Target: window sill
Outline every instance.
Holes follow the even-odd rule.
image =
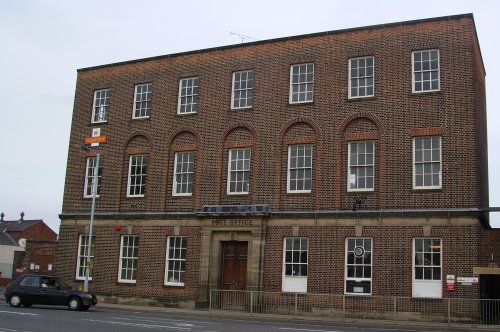
[[[307,196],[307,197],[311,196],[312,192],[313,191],[296,191],[298,192],[292,191],[288,191],[287,190],[286,195],[295,196]]]
[[[127,280],[118,280],[117,283],[118,285],[131,286],[136,286],[137,282],[136,280],[129,280],[131,281]]]
[[[252,110],[253,108],[253,106],[249,106],[249,107],[231,108],[230,111],[233,112],[241,111]]]
[[[416,97],[420,96],[439,95],[443,94],[443,91],[441,90],[433,90],[431,91],[423,91],[417,92],[411,91],[413,92],[409,95],[412,96]]]
[[[146,116],[142,117],[132,117],[131,120],[132,122],[141,121],[145,121],[150,120],[150,116]]]
[[[194,196],[191,194],[172,194],[171,197],[174,198],[191,198]]]
[[[364,101],[375,100],[378,98],[375,95],[374,96],[358,97],[349,97],[345,100],[348,102],[359,102]]]
[[[181,113],[177,112],[176,115],[179,116],[194,116],[198,114],[198,110],[197,112]]]
[[[442,187],[440,188],[413,188],[412,191],[414,193],[427,193],[438,192],[442,192],[444,191]]]
[[[289,101],[288,105],[291,106],[295,106],[310,105],[314,105],[314,101],[297,102],[291,102]]]
[[[185,284],[184,283],[180,284],[182,283],[177,284],[173,283],[170,284],[168,283],[163,285],[165,289],[166,288],[183,289],[185,288]]]

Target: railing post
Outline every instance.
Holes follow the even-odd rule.
[[[210,289],[209,292],[209,313],[213,312],[212,311],[212,291],[214,290]]]
[[[393,297],[393,309],[394,311],[393,320],[395,324],[397,320],[397,297]]]
[[[298,295],[299,294],[295,293],[295,317],[297,317],[298,309]]]
[[[343,319],[345,322],[346,314],[346,297],[347,296],[343,295]]]
[[[448,298],[448,326],[451,326],[451,298]]]
[[[252,316],[253,312],[253,291],[251,291],[250,294],[250,313]]]

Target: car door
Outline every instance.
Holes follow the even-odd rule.
[[[18,288],[19,293],[21,294],[23,303],[32,304],[39,304],[42,300],[40,296],[40,278],[37,276],[25,276],[20,282]]]
[[[48,286],[47,288],[43,288],[43,292],[45,293],[46,303],[44,304],[57,305],[64,305],[66,304],[67,294],[67,290],[64,290],[66,289],[60,287],[55,278],[48,278]]]

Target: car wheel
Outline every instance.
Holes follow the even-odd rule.
[[[81,310],[86,311],[90,308],[90,305],[82,305]]]
[[[80,298],[76,297],[71,297],[68,301],[68,307],[69,309],[74,311],[79,310],[82,306],[82,302]]]
[[[21,306],[22,302],[22,299],[20,295],[18,294],[13,294],[9,299],[9,304],[13,307],[17,307]]]

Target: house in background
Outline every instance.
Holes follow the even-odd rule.
[[[25,248],[20,246],[6,231],[0,229],[0,286],[6,285],[9,281],[10,282],[15,272],[15,266],[19,266],[19,259],[15,260],[16,254],[21,254],[25,252]]]
[[[12,258],[8,258],[12,267],[10,274],[2,275],[2,278],[12,278],[22,273],[29,272],[51,272],[57,243],[57,235],[44,221],[39,219],[33,220],[25,220],[22,212],[19,220],[4,220],[5,214],[0,214],[0,230],[5,238],[4,242],[13,247],[8,249],[14,252]]]

